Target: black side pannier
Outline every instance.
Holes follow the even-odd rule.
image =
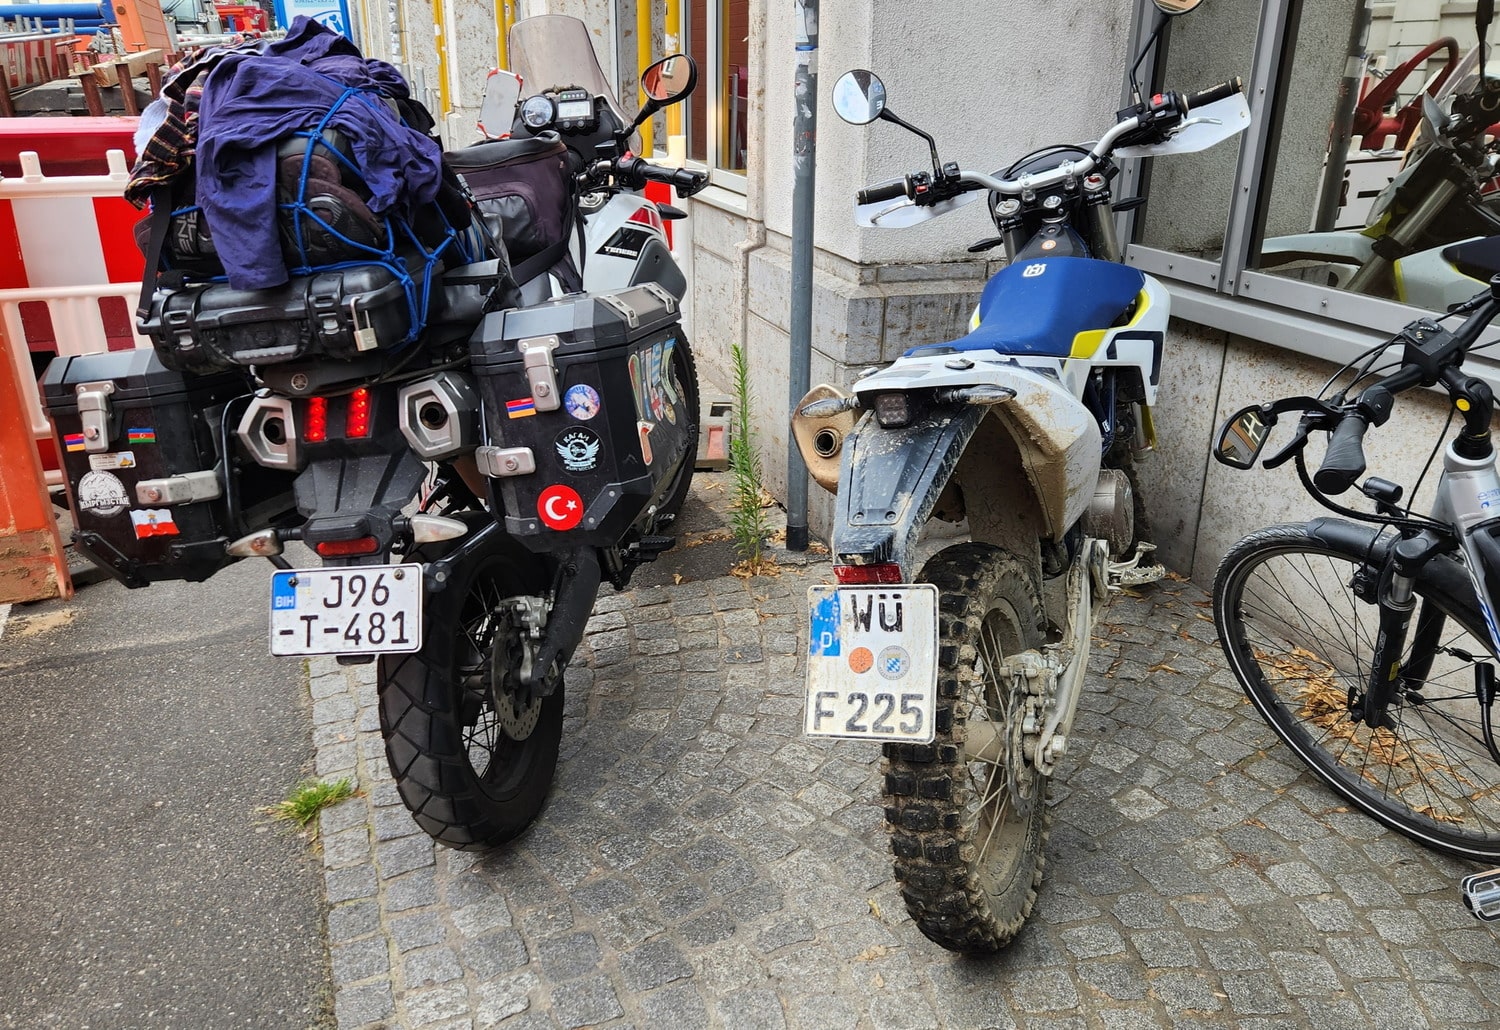
[[[549,271],[558,276],[565,292],[582,290],[581,278],[567,250],[573,228],[573,180],[568,149],[556,132],[547,131],[534,136],[487,142],[445,153],[445,161],[461,177],[473,201],[476,214],[490,237],[508,253],[518,283],[524,284],[536,276]]]
[[[224,552],[227,543],[294,514],[293,474],[233,460],[232,443],[225,435],[242,413],[251,388],[242,372],[223,372],[201,378],[167,369],[151,350],[135,350],[60,357],[50,363],[41,382],[66,477],[76,547],[130,588],[164,580],[202,581],[235,560]]]
[[[602,294],[567,296],[533,306],[488,314],[470,340],[471,366],[484,403],[486,444],[476,454],[481,470],[493,479],[506,530],[534,551],[550,551],[586,545],[609,546],[619,542],[648,506],[662,501],[686,463],[695,460],[688,443],[697,417],[680,377],[684,362],[675,350],[685,344],[676,297],[655,283]]]

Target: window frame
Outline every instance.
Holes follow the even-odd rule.
[[[1193,322],[1341,364],[1395,333],[1413,319],[1432,316],[1434,312],[1407,304],[1285,278],[1250,269],[1258,207],[1261,203],[1278,91],[1289,65],[1288,49],[1295,44],[1300,3],[1316,0],[1261,0],[1252,67],[1243,75],[1253,123],[1242,135],[1220,259],[1206,259],[1148,246],[1136,241],[1138,224],[1133,212],[1119,217],[1121,238],[1132,241],[1125,248],[1125,262],[1162,280],[1174,299],[1174,314]],[[1129,40],[1131,60],[1149,36],[1158,13],[1151,0],[1141,0]],[[1134,196],[1148,179],[1142,159],[1123,161],[1116,197]],[[1471,360],[1476,374],[1500,385],[1500,365],[1476,354]],[[1148,84],[1157,71],[1154,54],[1143,63],[1141,79]],[[1209,83],[1172,83],[1175,88],[1198,90]],[[1128,72],[1122,88],[1122,100],[1129,103]],[[1199,16],[1212,16],[1210,7]]]

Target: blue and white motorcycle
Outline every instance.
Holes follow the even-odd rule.
[[[858,192],[857,220],[863,226],[902,227],[930,220],[986,193],[998,235],[970,249],[1004,246],[1010,263],[986,285],[967,336],[951,341],[918,341],[889,367],[858,379],[851,395],[820,385],[798,404],[792,427],[812,476],[838,495],[832,541],[837,584],[811,588],[805,734],[885,742],[883,793],[896,874],[910,913],[923,933],[946,948],[964,952],[998,951],[1018,932],[1036,900],[1050,824],[1049,782],[1065,752],[1085,673],[1093,617],[1112,585],[1158,578],[1134,497],[1130,457],[1149,448],[1171,298],[1158,281],[1120,263],[1110,186],[1118,158],[1203,150],[1247,128],[1250,116],[1237,79],[1191,96],[1170,92],[1140,98],[1097,142],[1046,148],[993,175],[940,163],[932,138],[891,113],[880,78],[861,69],[847,73],[834,85],[834,107],[851,124],[891,121],[928,139],[933,167]],[[967,525],[969,540],[945,547],[917,568],[919,537],[931,519]],[[1164,18],[1197,6],[1192,0],[1156,0]]]

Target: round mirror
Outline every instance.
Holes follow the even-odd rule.
[[[682,54],[674,54],[649,66],[641,75],[641,85],[646,96],[659,103],[673,103],[689,95],[696,85],[696,65],[692,58]]]
[[[1202,0],[1154,0],[1155,6],[1164,14],[1170,16],[1185,14],[1193,10],[1202,3]]]
[[[867,124],[878,118],[886,105],[886,91],[882,81],[875,73],[861,68],[845,72],[836,82],[833,91],[833,105],[839,117],[850,124],[860,125]]]

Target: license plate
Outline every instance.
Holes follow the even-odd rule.
[[[419,651],[422,643],[423,568],[417,564],[285,570],[274,573],[271,586],[270,641],[272,655],[364,654]]]
[[[926,743],[934,738],[937,667],[937,588],[929,584],[844,587],[825,585],[809,587],[809,634],[804,735],[883,741]]]

